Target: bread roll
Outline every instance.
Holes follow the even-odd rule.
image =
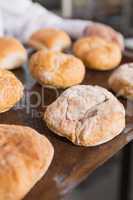
[[[127,63],[122,65],[117,69],[113,72],[109,79],[109,85],[111,89],[112,87],[112,89],[118,96],[122,96],[130,99],[133,100],[133,63]]]
[[[123,105],[118,101],[116,97],[111,94],[110,92],[103,88],[98,86],[82,85],[78,85],[72,87],[68,89],[59,96],[56,101],[55,101],[47,107],[46,111],[44,114],[44,119],[48,127],[55,133],[70,140],[72,142],[77,145],[86,146],[94,146],[102,144],[112,139],[118,135],[124,129],[125,125],[125,111]]]
[[[49,85],[54,86],[58,88],[65,88],[81,83],[85,75],[85,68],[81,60],[71,55],[66,54],[58,52],[54,52],[50,51],[46,52],[42,50],[40,50],[40,51],[34,54],[31,58],[30,63],[29,65],[32,76],[41,84],[44,85]]]
[[[27,54],[25,49],[19,41],[14,38],[8,37],[0,37],[0,50],[1,48],[0,53],[0,69],[10,69],[8,70],[14,69],[21,66],[21,65],[25,63],[27,58]]]
[[[120,50],[119,46],[114,43],[110,42],[108,42],[98,37],[92,36],[93,37],[88,37],[82,38],[76,41],[73,47],[74,54],[82,60],[88,68],[90,68],[98,70],[109,70],[114,68],[118,66],[121,60],[122,56],[121,50]]]
[[[121,33],[118,32],[109,26],[104,24],[98,23],[92,23],[90,26],[86,27],[85,31],[84,32],[84,36],[96,36],[101,38],[107,41],[108,42],[113,42],[117,44],[120,48],[122,50],[124,50],[124,38]]]
[[[48,168],[52,160],[54,151],[52,146],[50,142],[42,135],[37,132],[31,128],[22,126],[12,125],[0,125],[0,149],[1,147],[0,156],[0,200],[18,200],[22,199],[37,182],[44,175]]]
[[[3,112],[7,111],[11,108],[20,100],[23,95],[23,89],[24,89],[22,84],[13,73],[7,70],[1,69],[0,70],[0,113]]]
[[[28,42],[29,46],[30,46],[38,50],[43,49],[48,50],[61,51],[67,48],[71,45],[71,40],[68,34],[65,32],[61,30],[52,28],[44,28],[46,29],[42,29],[32,34]]]

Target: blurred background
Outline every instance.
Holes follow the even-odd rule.
[[[133,0],[38,0],[34,0],[34,2],[38,2],[50,10],[63,16],[69,18],[78,18],[91,20],[104,23],[112,26],[117,30],[122,32],[126,36],[133,35]],[[121,197],[120,194],[122,189],[121,186],[122,178],[121,180],[122,170],[122,152],[120,152],[106,163],[98,169],[90,176],[75,189],[71,193],[66,196],[64,200],[107,200],[126,200],[125,197]],[[133,193],[131,188],[130,193],[130,200],[133,200]],[[131,180],[133,180],[133,174],[130,174]],[[131,183],[130,187],[133,188],[133,183]],[[125,181],[125,188],[127,183]],[[132,162],[130,167],[133,166]]]
[[[116,29],[122,32],[127,36],[131,35],[133,32],[133,19],[132,21],[133,13],[133,0],[53,0],[34,0],[34,2],[38,2],[45,6],[47,8],[56,12],[65,17],[79,18],[84,19],[89,19],[95,21],[99,21],[110,25]]]

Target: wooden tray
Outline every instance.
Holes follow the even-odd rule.
[[[44,108],[42,108],[42,105],[35,108],[33,107],[29,109],[26,107],[21,105],[14,108],[8,112],[4,113],[0,115],[0,123],[16,124],[25,125],[32,127],[41,133],[47,136],[54,146],[55,150],[54,158],[52,164],[49,169],[45,176],[41,179],[25,198],[25,200],[58,200],[62,197],[84,179],[91,173],[99,166],[101,165],[116,153],[133,139],[133,115],[125,117],[127,123],[125,131],[117,137],[111,141],[101,146],[88,148],[75,146],[67,140],[57,136],[50,131],[46,126],[45,122],[42,120],[42,116],[39,116],[39,112],[43,112]],[[27,107],[29,102],[33,104],[36,100],[36,92],[38,92],[41,96],[42,90],[41,86],[33,81],[29,74],[27,68],[29,67],[25,66],[22,68],[14,71],[18,78],[22,81],[26,88],[25,93],[27,98],[26,102]],[[99,72],[95,71],[87,70],[86,76],[83,84],[96,84],[108,88],[107,80],[111,72]],[[55,98],[55,94],[52,90],[45,88],[43,92],[44,92],[44,98],[45,104],[51,103]],[[126,108],[126,100],[119,99],[124,103]]]

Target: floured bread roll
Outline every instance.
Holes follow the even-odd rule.
[[[26,62],[27,56],[26,50],[25,49],[19,41],[14,38],[8,37],[0,37],[0,69],[13,69],[19,67]]]
[[[101,70],[109,70],[114,68],[118,66],[121,60],[122,56],[121,50],[119,47],[119,46],[112,42],[108,42],[104,40],[101,38],[94,36],[90,37],[88,37],[82,38],[76,41],[73,47],[74,54],[78,57],[85,63],[87,67],[94,69]]]
[[[59,52],[54,52],[50,51],[46,52],[42,50],[40,50],[31,57],[30,64],[30,70],[32,75],[40,84],[45,85],[51,85],[60,88],[64,88],[81,83],[85,75],[85,68],[81,60],[71,55],[66,54]]]
[[[54,151],[52,146],[48,139],[31,128],[22,126],[12,125],[0,125],[0,149],[1,147],[0,155],[0,200],[19,200],[23,198],[36,183],[44,175],[48,168],[52,160]]]
[[[70,88],[64,92],[59,96],[55,102],[48,106],[44,115],[44,118],[49,128],[55,133],[59,135],[67,138],[75,144],[85,146],[92,146],[99,145],[108,141],[115,137],[124,129],[125,125],[125,111],[123,105],[118,101],[116,97],[111,94],[110,92],[103,88],[98,86],[81,85],[77,85]]]
[[[61,51],[67,48],[71,45],[71,40],[68,34],[65,32],[61,30],[52,28],[44,28],[46,29],[42,29],[32,34],[28,42],[29,46],[30,46],[36,49],[44,49],[48,50]]]
[[[3,112],[7,111],[12,107],[20,100],[23,95],[23,86],[22,84],[13,73],[7,70],[0,69],[0,113]]]
[[[133,100],[133,63],[127,63],[122,65],[117,69],[113,72],[109,79],[109,85],[112,89],[113,91],[117,93],[117,95],[122,96],[129,98]]]

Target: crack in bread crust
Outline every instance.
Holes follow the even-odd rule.
[[[47,107],[44,118],[49,128],[59,135],[66,137],[74,143],[78,145],[88,146],[92,146],[100,144],[105,142],[111,139],[117,135],[122,131],[125,126],[125,111],[123,105],[109,92],[105,89],[97,86],[93,86],[77,85],[79,86],[74,86],[70,88],[61,94],[61,96],[57,98],[57,100]]]

